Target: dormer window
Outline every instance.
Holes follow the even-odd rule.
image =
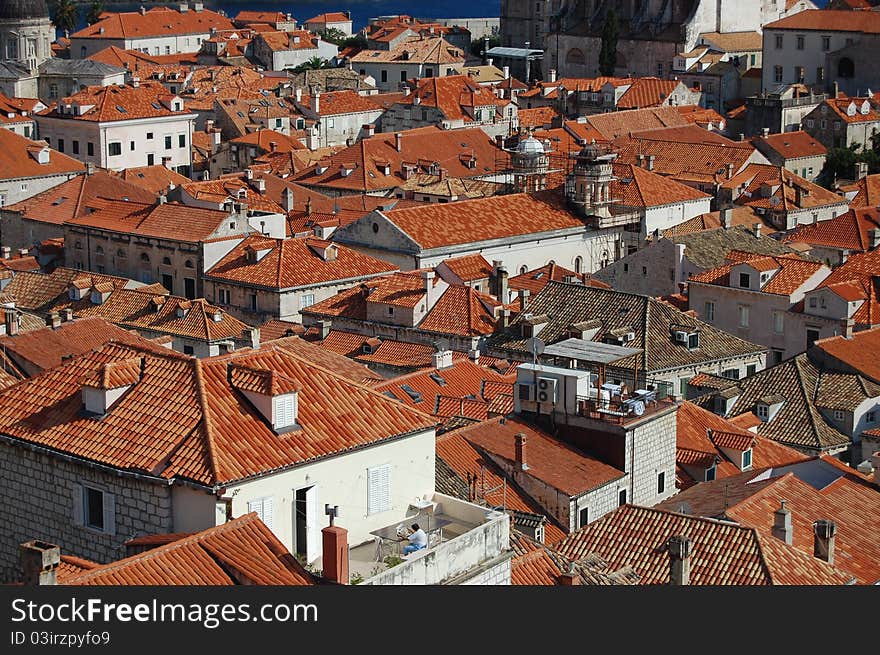
[[[709,481],[714,481],[716,478],[717,469],[717,465],[713,464],[710,468],[705,469],[705,475],[704,480],[708,482]]]
[[[750,448],[742,453],[741,468],[744,471],[752,467],[752,449]]]
[[[742,288],[750,288],[751,284],[750,281],[750,277],[751,277],[749,273],[740,273],[739,278],[739,286]]]
[[[761,420],[767,422],[769,414],[769,409],[767,405],[763,404],[758,404],[756,410],[757,415]]]
[[[298,413],[298,397],[299,385],[292,379],[274,370],[254,368],[250,366],[233,363],[230,368],[229,379],[232,387],[241,392],[270,425],[277,434],[290,431],[299,427],[297,423]]]
[[[83,409],[86,415],[101,417],[105,415],[120,398],[135,384],[140,380],[143,360],[139,357],[123,361],[111,362],[104,364],[97,370],[86,376],[82,381],[82,391]]]

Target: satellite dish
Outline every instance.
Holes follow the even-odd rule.
[[[546,344],[540,339],[536,337],[531,337],[526,341],[525,345],[527,350],[532,354],[534,359],[537,360],[537,357],[541,355],[544,351]]]

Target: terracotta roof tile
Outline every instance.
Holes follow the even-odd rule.
[[[629,87],[618,100],[617,107],[623,110],[661,106],[681,82],[674,80],[662,80],[658,78],[647,77],[634,79]]]
[[[210,33],[211,29],[225,30],[235,28],[228,18],[216,12],[208,10],[180,12],[166,7],[155,7],[145,12],[105,12],[100,20],[71,35],[73,39],[83,38],[106,39],[135,39],[153,36],[165,36]]]
[[[255,585],[315,585],[318,581],[286,549],[272,532],[253,512],[193,535],[183,537],[133,556],[111,563],[84,568],[80,573],[65,575],[58,583],[68,585]]]
[[[836,366],[852,372],[856,372],[880,384],[880,327],[868,330],[857,332],[849,339],[842,336],[829,337],[815,342],[814,346],[836,362]]]
[[[451,285],[436,302],[418,326],[419,330],[464,336],[479,336],[493,334],[496,324],[494,312],[495,301],[467,286]]]
[[[463,282],[470,282],[479,280],[488,279],[492,274],[493,270],[491,264],[481,255],[477,253],[469,255],[446,259],[442,263]]]
[[[167,191],[191,180],[165,166],[154,165],[134,168],[128,168],[118,173],[121,178],[156,195]]]
[[[67,174],[71,176],[79,174],[85,170],[84,164],[66,155],[51,149],[44,141],[36,141],[23,137],[8,129],[0,128],[0,179],[7,180],[12,180],[20,178],[37,178]],[[48,152],[48,163],[38,163],[37,154],[43,151]]]
[[[356,65],[360,63],[393,62],[398,62],[402,61],[425,64],[447,64],[464,63],[464,54],[462,50],[454,46],[441,37],[425,38],[415,36],[407,39],[396,48],[391,50],[363,50],[350,58],[351,62]]]
[[[228,219],[229,212],[186,206],[178,203],[154,204],[137,203],[132,201],[102,201],[95,211],[85,214],[81,214],[65,222],[70,225],[150,237],[170,239],[177,241],[199,242],[212,237],[219,226]]]
[[[591,553],[599,556],[612,568],[629,566],[638,574],[641,584],[669,584],[669,558],[667,546],[669,538],[679,535],[687,536],[691,542],[690,584],[697,585],[848,584],[850,577],[825,563],[775,539],[760,535],[756,530],[723,522],[630,505],[626,505],[566,537],[557,547],[564,557],[577,559]]]
[[[760,150],[768,150],[786,159],[794,159],[804,157],[822,156],[827,154],[827,148],[820,142],[804,131],[795,131],[756,137],[752,140]]]
[[[864,253],[859,253],[849,257],[845,263],[836,267],[828,277],[818,287],[828,287],[833,289],[841,283],[854,283],[860,286],[866,301],[860,305],[852,317],[858,326],[869,327],[880,325],[880,280],[877,275],[880,270],[880,248]]]
[[[787,233],[783,239],[784,243],[807,243],[813,246],[836,248],[859,252],[864,252],[870,249],[872,244],[871,231],[880,228],[880,211],[875,207],[862,207],[857,209],[851,209],[845,213],[828,220],[821,221],[811,225],[802,225]]]
[[[62,99],[59,103],[40,113],[40,116],[75,121],[105,122],[128,121],[141,119],[188,115],[186,109],[174,110],[173,99],[177,97],[169,93],[165,86],[158,82],[144,81],[137,85],[90,86],[68,97]],[[81,110],[74,112],[73,108],[79,106]]]
[[[781,167],[754,163],[748,165],[730,179],[723,182],[722,188],[740,190],[740,194],[733,200],[737,204],[780,211],[793,211],[800,209],[844,204],[846,200],[840,196],[817,185]]]
[[[802,288],[806,282],[825,266],[819,262],[808,261],[801,259],[794,255],[767,256],[747,253],[742,257],[736,257],[731,260],[732,253],[728,253],[729,264],[703,271],[690,277],[689,282],[710,284],[735,288],[729,278],[731,269],[742,264],[746,264],[760,272],[776,271],[761,288],[761,292],[771,294],[788,296]]]

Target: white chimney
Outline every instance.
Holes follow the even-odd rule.
[[[685,536],[678,535],[670,538],[668,544],[668,548],[670,568],[670,585],[689,585],[689,581],[691,561],[690,561],[692,545],[690,539]]]
[[[435,369],[443,369],[451,367],[453,364],[453,352],[450,350],[442,350],[432,354],[432,364]]]
[[[791,512],[785,506],[785,502],[783,499],[779,508],[774,513],[774,521],[772,529],[772,535],[789,545],[793,543],[793,533]]]
[[[502,70],[503,70],[503,77],[505,80],[510,78],[510,71],[509,66],[504,66]]]
[[[556,69],[550,69],[549,72],[549,82],[552,83],[556,83],[557,73]]]
[[[316,86],[311,96],[311,108],[314,113],[319,114],[320,112],[320,92]]]

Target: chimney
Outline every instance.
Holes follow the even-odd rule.
[[[318,329],[319,335],[320,340],[322,341],[328,338],[333,323],[329,320],[319,320],[316,325]]]
[[[16,310],[12,308],[5,309],[5,317],[6,334],[10,336],[14,336],[18,334],[19,323]]]
[[[501,330],[505,329],[509,326],[510,318],[510,313],[511,313],[509,309],[502,309],[499,316],[498,325],[498,329]]]
[[[297,86],[294,93],[296,102],[299,103],[302,101],[302,88],[298,87]]]
[[[294,209],[294,193],[289,187],[285,187],[284,191],[282,193],[282,205],[287,213]]]
[[[398,132],[396,133],[395,134],[395,147],[398,153],[402,151],[402,134]]]
[[[872,249],[877,248],[880,244],[880,229],[874,228],[869,231],[869,248]]]
[[[732,208],[730,207],[726,207],[721,209],[720,214],[720,219],[722,227],[727,230],[731,229],[733,227]]]
[[[745,134],[743,133],[739,133],[738,138],[739,141],[745,141]]]
[[[73,310],[70,308],[65,308],[61,310],[61,318],[63,322],[68,322],[73,320]]]
[[[795,195],[795,204],[798,208],[802,207],[802,202],[803,190],[801,186],[797,184],[794,185]]]
[[[131,82],[131,86],[134,88],[139,88],[140,82],[140,77],[138,76],[133,76]]]
[[[762,223],[757,221],[754,225],[754,231],[755,237],[759,238],[761,237]]]
[[[510,75],[510,71],[509,66],[504,66],[502,70],[503,70],[503,79],[509,79]]]
[[[2,259],[3,259],[7,260],[11,258],[11,247],[7,246],[2,246],[4,247],[0,248],[0,252],[2,252]]]
[[[276,152],[277,150],[278,145],[277,141],[270,141],[269,145],[270,147],[270,152]]]
[[[644,155],[640,153],[638,154],[637,155],[637,167],[642,168],[644,167],[644,163],[645,155]]]
[[[259,178],[255,180],[255,185],[259,193],[265,193],[266,189],[266,180],[263,178]]]
[[[839,86],[838,81],[834,80],[836,81],[833,84],[833,98],[835,98],[836,99],[839,95]]]
[[[94,174],[95,172],[95,164],[92,162],[86,162],[86,175],[90,176]]]
[[[366,137],[372,137],[375,135],[375,131],[376,127],[374,123],[372,123],[363,125],[363,130]]]
[[[549,82],[551,83],[555,83],[556,81],[557,73],[556,69],[550,69],[549,72]]]
[[[726,170],[726,179],[730,180],[733,176],[734,170],[734,164],[732,163],[727,163]]]
[[[20,562],[23,584],[29,586],[57,585],[57,568],[60,562],[60,546],[38,540],[33,540],[20,544],[19,548]]]
[[[559,584],[562,586],[577,586],[581,584],[580,577],[576,572],[574,563],[571,562],[567,571],[559,576]]]
[[[791,512],[785,506],[785,501],[783,500],[779,509],[774,512],[774,523],[772,529],[772,535],[790,545],[792,544],[793,534]]]
[[[519,298],[520,302],[520,310],[524,312],[527,309],[529,301],[530,291],[527,289],[520,289],[518,293]]]
[[[508,273],[501,260],[495,260],[493,263],[493,290],[499,302],[505,304],[509,301],[508,296],[509,292],[508,281]]]
[[[479,349],[473,348],[468,353],[469,359],[473,362],[478,364],[480,357],[480,353]]]
[[[324,578],[340,584],[349,584],[349,549],[346,529],[332,525],[322,528],[322,561],[323,567],[322,574]]]
[[[320,92],[317,87],[314,87],[311,96],[311,109],[314,113],[319,114],[320,112]]]
[[[766,138],[770,135],[769,134],[770,131],[768,127],[763,127],[762,130],[762,137]]]
[[[859,161],[855,163],[855,174],[856,180],[860,180],[865,178],[868,174],[868,163]]]
[[[685,536],[678,535],[670,538],[668,544],[670,571],[670,584],[679,586],[684,585],[689,585],[690,567],[691,563],[690,560],[692,544],[689,538]]]
[[[435,352],[432,356],[432,364],[433,368],[442,370],[443,369],[451,367],[453,364],[453,352],[447,349]]]
[[[56,329],[60,326],[62,322],[60,314],[57,312],[52,312],[47,316],[46,323],[47,327],[51,327],[52,329]]]
[[[517,433],[514,438],[515,440],[515,460],[519,468],[524,471],[529,469],[526,459],[526,435],[523,433]]]
[[[652,171],[654,167],[654,163],[655,157],[654,155],[647,155],[647,167],[646,165],[647,170]]]
[[[814,539],[814,556],[832,565],[834,564],[834,552],[836,529],[836,525],[833,521],[825,519],[821,519],[813,523]]]

